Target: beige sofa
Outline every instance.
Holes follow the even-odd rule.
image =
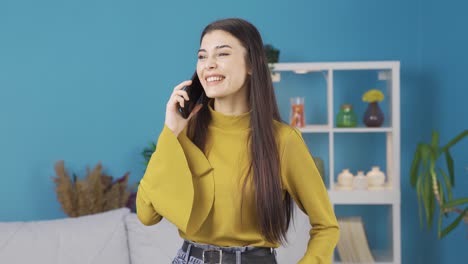
[[[135,214],[131,213],[128,209],[123,208],[98,214],[74,218],[67,218],[54,220],[22,222],[0,222],[0,263],[11,264],[144,264],[169,264],[183,242],[175,227],[171,224],[164,220],[155,226],[145,226],[140,223]],[[308,239],[309,224],[306,217],[299,211],[296,215],[295,227],[291,228],[288,235],[290,243],[287,248],[278,248],[278,262],[286,264],[296,263],[303,255]]]

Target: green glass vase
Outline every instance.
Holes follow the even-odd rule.
[[[340,109],[336,117],[336,126],[339,127],[356,127],[357,125],[357,117],[355,113],[351,104],[343,104]]]

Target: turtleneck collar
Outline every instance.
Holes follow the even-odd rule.
[[[214,110],[211,101],[208,106],[211,116],[211,125],[218,128],[234,130],[239,130],[248,129],[250,126],[250,117],[251,111],[236,115],[228,115],[218,112]]]

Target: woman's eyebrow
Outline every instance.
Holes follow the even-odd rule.
[[[231,49],[233,48],[229,45],[225,44],[224,45],[220,45],[215,47],[215,49],[227,48],[231,48]],[[198,52],[206,52],[206,49],[199,49]]]

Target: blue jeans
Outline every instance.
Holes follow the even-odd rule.
[[[187,256],[187,254],[181,249],[179,249],[176,256],[172,262],[172,264],[203,264],[203,261],[200,259],[195,258],[192,256],[191,255],[188,259]]]

